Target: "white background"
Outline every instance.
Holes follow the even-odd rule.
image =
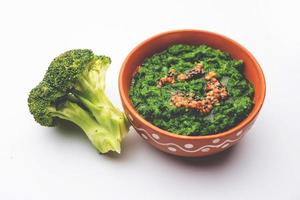
[[[299,125],[300,33],[299,24],[300,14],[298,1],[210,1],[139,1],[62,1],[58,0],[46,1],[2,1],[0,3],[0,124],[0,200],[11,200],[96,199],[219,199],[225,200],[240,199],[271,199],[300,200],[300,136]],[[121,106],[117,84],[118,73],[122,62],[131,49],[140,42],[148,37],[163,31],[182,28],[204,29],[224,34],[239,42],[251,51],[260,63],[265,73],[267,84],[267,96],[259,117],[253,128],[238,145],[222,154],[202,159],[185,159],[167,155],[154,149],[132,131],[124,141],[122,154],[118,156],[99,155],[91,145],[81,130],[69,124],[53,128],[42,127],[34,121],[28,111],[27,102],[28,93],[42,78],[51,60],[60,53],[73,48],[89,48],[98,54],[109,55],[113,61],[107,75],[107,94],[117,106]]]

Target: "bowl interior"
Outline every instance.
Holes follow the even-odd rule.
[[[263,73],[258,63],[249,51],[236,42],[224,36],[214,33],[205,31],[193,30],[184,30],[180,31],[175,31],[163,33],[153,37],[143,42],[134,49],[133,49],[124,62],[121,70],[119,83],[121,95],[125,104],[129,104],[133,107],[130,100],[128,92],[129,91],[132,79],[137,67],[143,63],[144,59],[164,50],[173,44],[181,44],[179,43],[196,45],[205,44],[217,49],[228,52],[235,59],[240,59],[244,61],[244,74],[247,80],[249,80],[253,85],[255,90],[254,99],[255,106],[248,117],[241,122],[242,123],[249,117],[247,124],[254,119],[261,107],[265,96],[265,81]]]

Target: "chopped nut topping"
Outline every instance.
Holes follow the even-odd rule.
[[[201,63],[197,63],[194,68],[186,73],[179,74],[178,79],[178,80],[183,81],[192,79],[202,75],[203,73],[203,64]]]
[[[171,100],[172,104],[178,107],[190,108],[195,109],[205,114],[209,113],[213,109],[214,105],[218,103],[222,100],[228,97],[228,92],[225,86],[222,85],[216,78],[217,74],[213,71],[211,71],[203,78],[207,81],[205,90],[206,92],[204,99],[196,99],[194,94],[192,95],[185,94],[179,93],[172,94]],[[192,70],[188,71],[189,72],[179,74],[176,78],[180,81],[184,81],[192,79],[203,75],[203,63],[197,63]],[[167,84],[171,84],[175,83],[176,69],[170,69],[167,75],[159,80],[158,87],[162,87]]]
[[[214,71],[210,71],[205,77],[205,80],[211,80],[211,79],[216,77],[216,73]]]
[[[138,66],[136,71],[139,73],[141,68],[140,64],[139,66]]]
[[[183,81],[188,79],[188,76],[185,74],[179,74],[178,76],[178,80]]]
[[[206,87],[205,92],[206,90],[205,98],[200,100],[196,100],[192,97],[182,94],[173,94],[171,98],[172,103],[177,107],[182,107],[195,109],[205,114],[210,113],[213,108],[214,105],[218,103],[222,100],[228,97],[228,93],[225,87],[215,78],[216,74],[215,72],[209,72],[207,76],[210,77],[206,80],[209,80],[206,85]]]
[[[139,73],[140,73],[141,66],[139,66],[141,65],[137,66],[136,70],[134,71],[134,75],[135,75]]]
[[[176,74],[176,70],[174,69],[170,69],[168,73],[168,76],[175,76]]]
[[[175,69],[170,69],[167,76],[164,77],[160,79],[157,86],[161,88],[162,87],[167,84],[174,83],[175,83],[175,79],[176,71]]]

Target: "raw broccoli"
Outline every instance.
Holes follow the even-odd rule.
[[[36,87],[32,89],[29,95],[28,102],[29,109],[35,120],[40,124],[44,126],[54,126],[57,118],[59,118],[73,122],[81,128],[86,134],[91,142],[100,153],[105,153],[109,151],[114,151],[120,153],[120,144],[123,137],[128,131],[129,125],[128,121],[125,115],[114,106],[105,94],[104,90],[105,84],[105,74],[107,69],[111,62],[110,58],[105,56],[97,56],[91,50],[83,49],[77,49],[68,51],[55,58],[51,63],[42,81]]]

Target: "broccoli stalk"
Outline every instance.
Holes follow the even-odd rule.
[[[85,110],[81,108],[78,104],[68,101],[64,103],[62,110],[52,110],[52,116],[53,116],[70,121],[76,124],[85,132],[89,139],[99,152],[105,153],[111,150],[120,153],[121,149],[120,145],[122,138],[122,131],[125,131],[120,127],[119,123],[123,123],[124,118],[119,118],[119,120],[114,120],[110,122],[109,119],[100,123],[92,116]],[[107,116],[104,117],[107,118]]]
[[[110,58],[103,56],[95,56],[91,50],[82,50],[78,49],[65,52],[53,60],[48,69],[42,81],[38,86],[31,90],[28,100],[29,109],[37,122],[44,126],[55,126],[55,118],[59,118],[70,121],[79,126],[86,134],[91,142],[100,153],[105,153],[109,151],[114,151],[120,153],[121,149],[121,142],[124,135],[128,132],[129,124],[125,115],[114,106],[105,94],[105,74],[110,62]]]

